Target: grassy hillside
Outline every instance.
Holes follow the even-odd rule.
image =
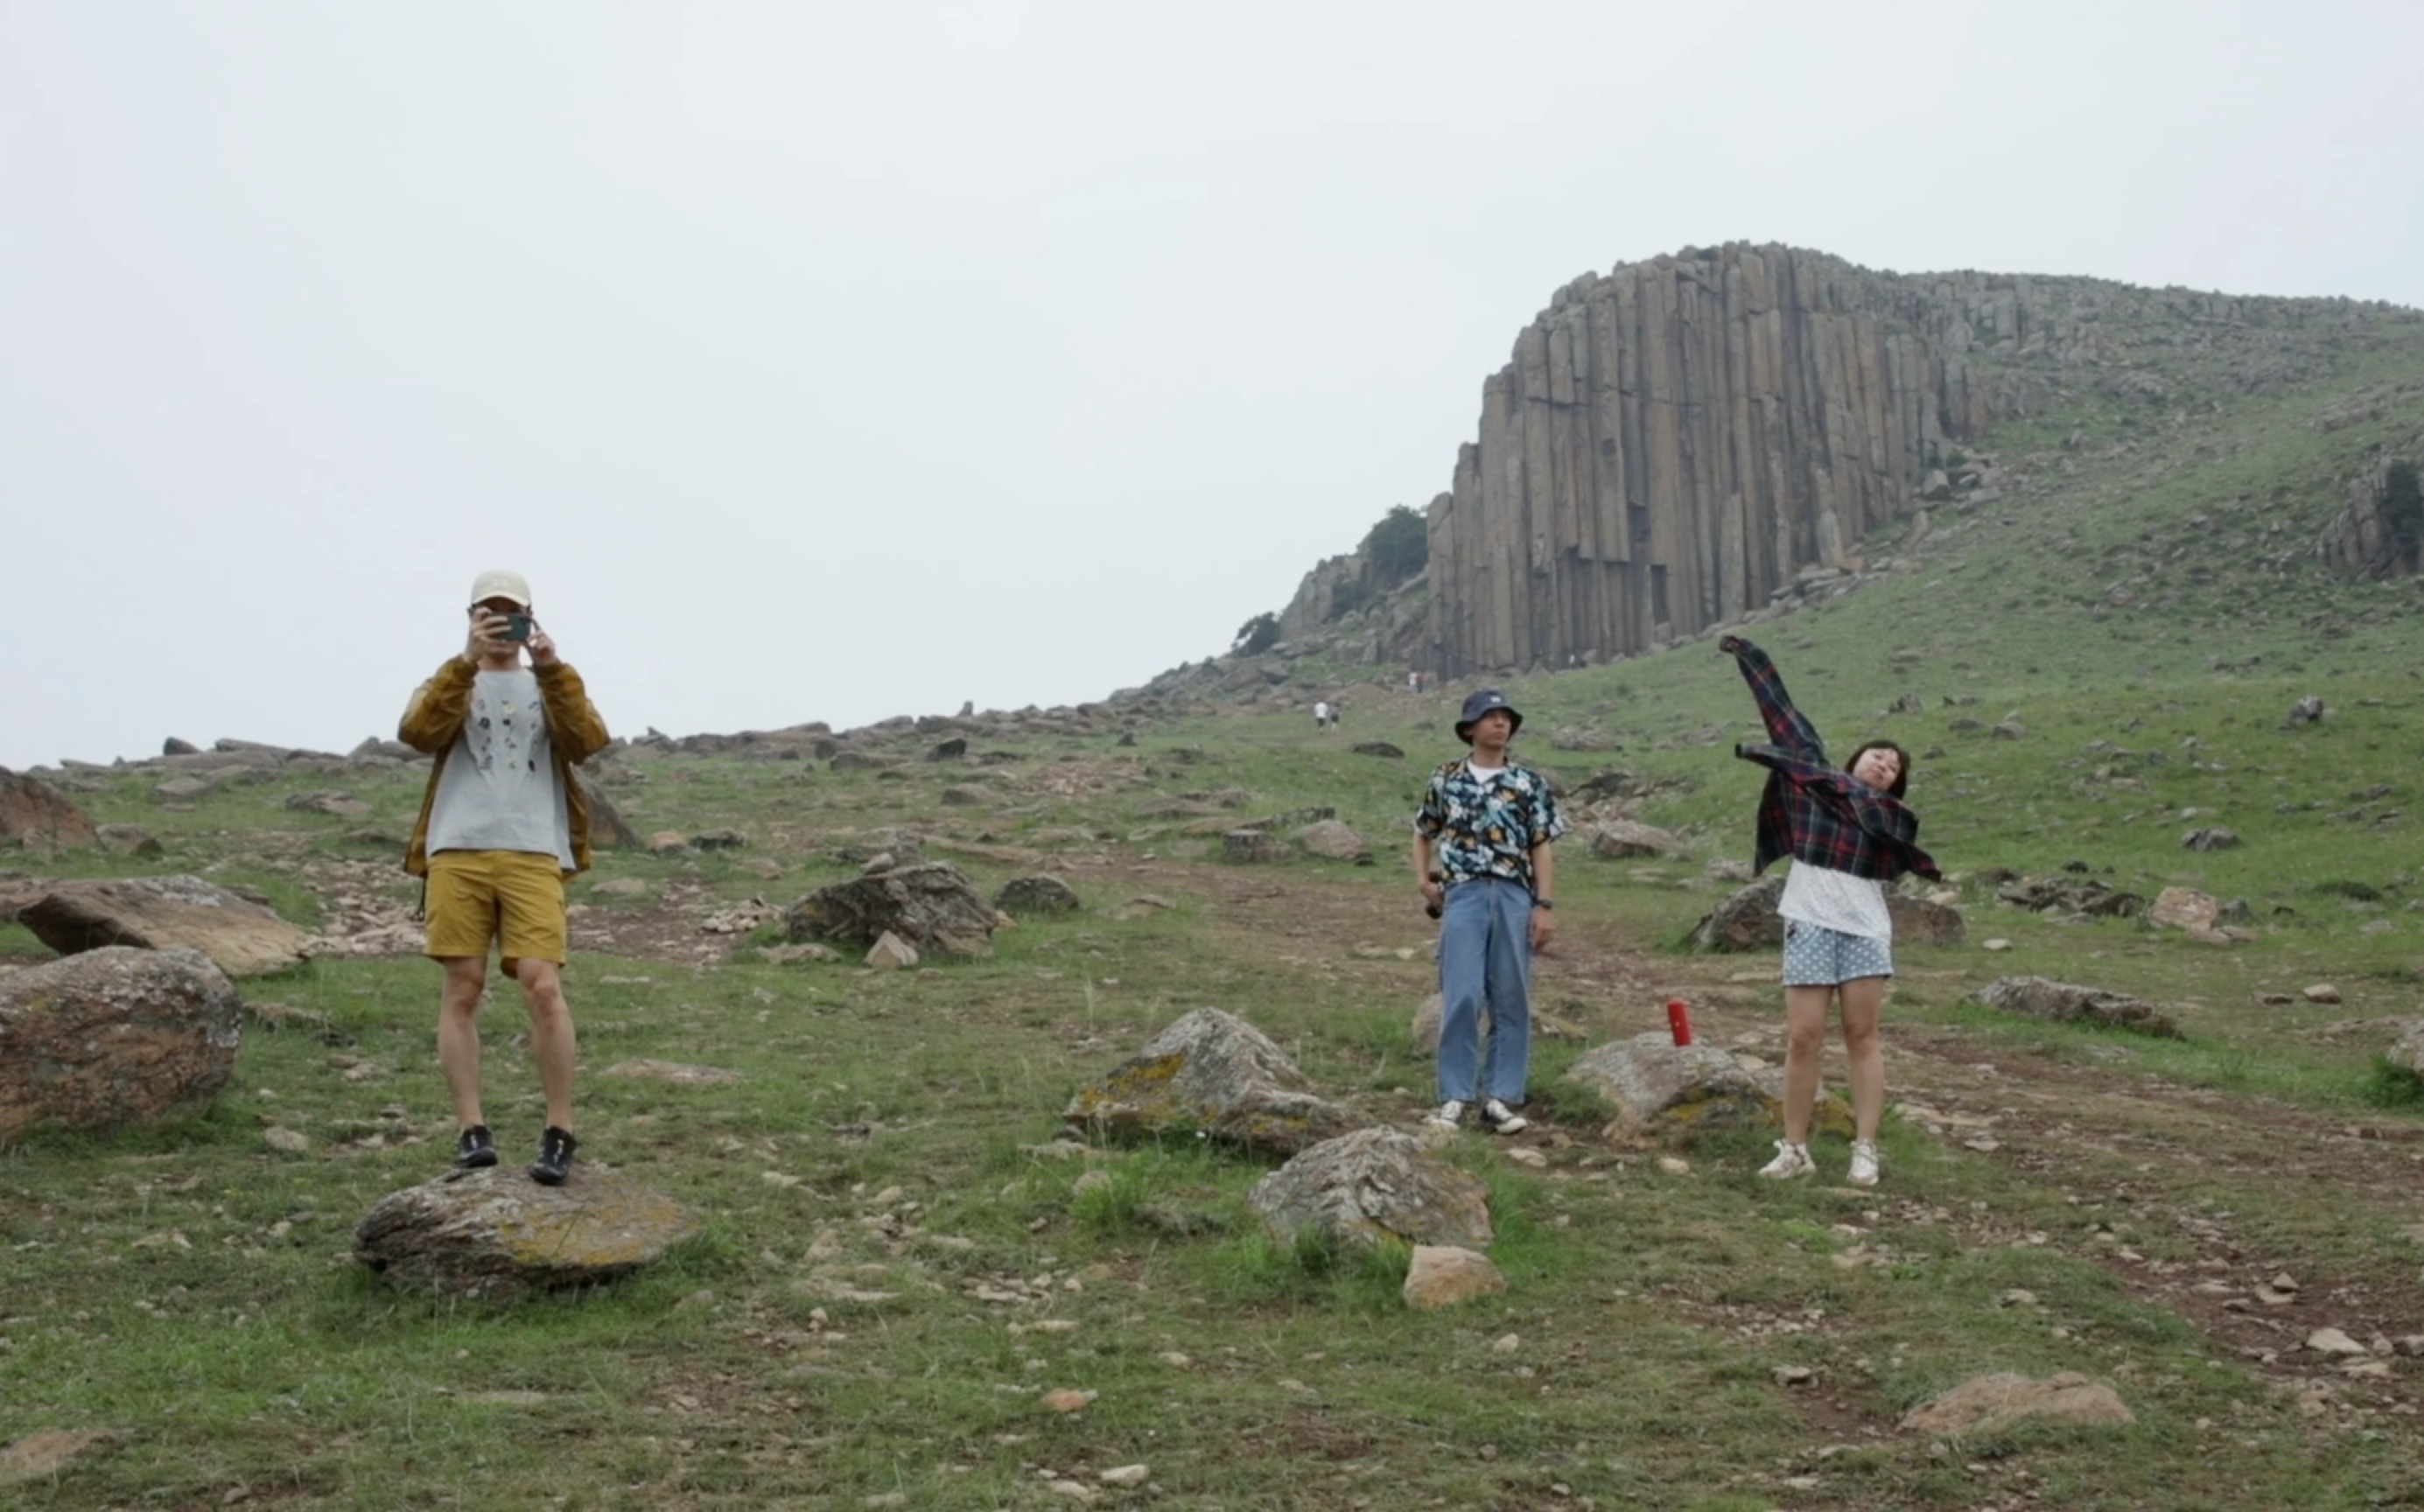
[[[236,1081],[204,1118],[165,1132],[35,1138],[0,1154],[0,1445],[46,1430],[105,1434],[54,1475],[0,1488],[24,1507],[766,1506],[1608,1507],[2359,1507],[2424,1501],[2415,1434],[2424,1361],[2352,1376],[2299,1345],[2311,1329],[2424,1335],[2424,1116],[2376,1059],[2419,979],[2415,761],[2424,744],[2416,585],[2337,582],[2303,553],[2370,446],[2424,429],[2416,402],[2328,432],[2313,422],[2346,396],[2424,372],[2424,334],[2409,332],[2292,390],[2181,414],[2088,402],[1990,439],[2024,485],[1871,552],[1897,564],[1847,596],[1751,628],[1834,743],[1887,733],[1919,754],[1912,799],[1970,915],[1967,947],[1906,949],[1890,1016],[1888,1180],[1873,1194],[1820,1182],[1780,1190],[1751,1178],[1764,1141],[1729,1133],[1669,1151],[1608,1135],[1594,1101],[1556,1078],[1587,1044],[1660,1026],[1665,996],[1685,995],[1712,1042],[1778,1058],[1772,961],[1687,955],[1680,939],[1727,887],[1712,867],[1746,858],[1758,772],[1729,754],[1756,726],[1741,681],[1710,645],[1511,684],[1531,758],[1574,781],[1619,766],[1652,787],[1638,813],[1686,836],[1688,855],[1649,863],[1565,854],[1559,947],[1540,966],[1539,997],[1582,1033],[1535,1058],[1536,1170],[1477,1134],[1452,1152],[1490,1184],[1507,1295],[1441,1315],[1400,1307],[1401,1254],[1362,1260],[1275,1247],[1243,1205],[1267,1164],[1190,1143],[1068,1151],[1050,1142],[1067,1097],[1187,1009],[1226,1006],[1279,1037],[1323,1090],[1408,1126],[1432,1094],[1406,1027],[1432,975],[1399,838],[1427,763],[1449,754],[1457,687],[1415,698],[1359,669],[1297,657],[1276,691],[1066,735],[1004,732],[973,742],[1005,759],[865,771],[633,748],[606,766],[607,789],[642,832],[740,830],[742,850],[608,856],[573,891],[584,1154],[678,1193],[707,1218],[705,1237],[630,1283],[503,1312],[391,1294],[348,1260],[351,1225],[379,1195],[442,1170],[452,1134],[432,1051],[436,970],[414,957],[324,960],[246,995],[325,1014],[332,1033],[248,1025]],[[70,774],[94,819],[148,827],[164,856],[11,858],[43,876],[189,870],[259,888],[299,923],[338,931],[400,916],[414,889],[392,867],[423,772],[289,777],[164,807],[146,771]],[[837,847],[887,826],[911,826],[986,887],[1043,868],[1074,882],[1086,910],[1002,932],[994,960],[902,974],[770,962],[709,918],[853,874]],[[2080,1371],[2115,1383],[2139,1418],[2126,1429],[2008,1431],[1944,1446],[1896,1431],[1903,1410],[1988,1370]],[[1991,870],[2059,875],[2066,865],[2137,893],[2183,884],[2248,903],[2250,940],[2225,949],[2121,920],[2070,923],[1997,902]],[[2011,971],[2136,991],[2177,1013],[2177,1042],[1994,1019],[1963,997]],[[1222,865],[1206,829],[1327,805],[1373,840],[1379,864]],[[514,1001],[487,1016],[490,1114],[512,1159],[536,1138],[539,1106]],[[689,1090],[600,1074],[644,1057],[736,1069],[738,1086]],[[366,820],[290,812],[288,796],[338,786],[373,807]],[[47,957],[22,928],[0,925],[0,962]],[[1618,748],[1562,752],[1546,736],[1586,726]],[[1316,735],[1307,708],[1342,692],[1348,723]],[[2191,852],[2184,833],[2220,824],[2240,845]],[[1074,1415],[1040,1406],[1060,1386],[1100,1393]],[[2304,695],[2329,706],[2320,726],[2282,727]],[[310,1137],[299,1156],[263,1146],[270,1124]],[[2339,1004],[2266,1004],[2326,981]],[[2248,1300],[2286,1271],[2292,1301]],[[1098,1475],[1145,1464],[1140,1490]]]

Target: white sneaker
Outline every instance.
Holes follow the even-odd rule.
[[[1855,1141],[1852,1147],[1852,1156],[1847,1179],[1851,1185],[1866,1187],[1878,1184],[1880,1170],[1879,1153],[1874,1141]]]
[[[1427,1116],[1425,1122],[1430,1126],[1453,1130],[1460,1126],[1466,1105],[1459,1100],[1450,1100],[1443,1103]]]
[[[1788,1179],[1812,1174],[1816,1169],[1805,1143],[1794,1143],[1779,1139],[1776,1143],[1777,1156],[1758,1171],[1759,1176],[1773,1179]]]
[[[1502,1135],[1513,1135],[1528,1128],[1528,1120],[1507,1106],[1503,1101],[1494,1098],[1484,1101],[1480,1114],[1483,1122],[1495,1133]]]

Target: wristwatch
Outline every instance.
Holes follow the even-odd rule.
[[[1554,911],[1555,905],[1553,900],[1535,897],[1534,901],[1534,907]]]

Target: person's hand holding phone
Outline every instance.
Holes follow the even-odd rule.
[[[560,657],[551,637],[533,621],[528,624],[527,645],[532,663],[534,667],[546,667],[559,664]]]
[[[477,668],[485,661],[513,655],[518,647],[508,637],[509,622],[508,617],[481,606],[473,609],[464,659]]]

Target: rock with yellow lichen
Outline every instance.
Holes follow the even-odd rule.
[[[1313,1092],[1307,1080],[1274,1042],[1250,1024],[1219,1009],[1191,1011],[1160,1032],[1135,1056],[1077,1093],[1063,1112],[1064,1121],[1083,1130],[1127,1137],[1202,1136],[1287,1155],[1360,1126],[1367,1121]]]
[[[357,1227],[355,1255],[386,1281],[404,1288],[487,1300],[516,1300],[536,1293],[602,1283],[645,1267],[697,1230],[695,1220],[674,1200],[616,1172],[580,1164],[561,1187],[541,1186],[519,1170],[502,1167],[449,1173],[426,1184],[391,1193],[375,1205]]]
[[[1637,1133],[1683,1133],[1708,1127],[1766,1127],[1780,1123],[1781,1074],[1771,1068],[1744,1066],[1732,1053],[1706,1043],[1676,1046],[1667,1034],[1654,1031],[1597,1047],[1573,1063],[1565,1078],[1584,1085],[1618,1110],[1618,1122]],[[1814,1114],[1815,1126],[1826,1132],[1849,1132],[1849,1118],[1840,1102],[1822,1100]]]

